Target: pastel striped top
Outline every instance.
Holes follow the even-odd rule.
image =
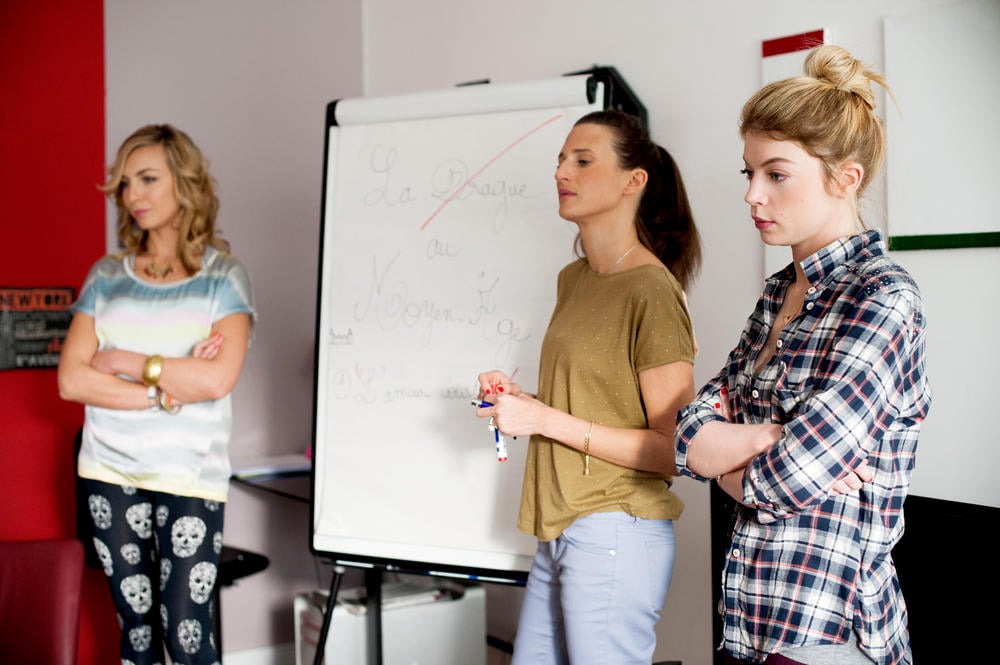
[[[244,267],[230,255],[208,247],[203,257],[201,269],[187,280],[165,284],[149,283],[135,276],[132,256],[110,255],[94,263],[71,310],[93,316],[100,349],[123,349],[143,354],[159,354],[167,358],[190,356],[195,343],[208,337],[214,322],[236,313],[247,313],[255,323],[256,315],[249,276]],[[226,500],[230,470],[228,448],[232,426],[231,396],[227,395],[221,399],[187,404],[175,416],[159,410],[120,410],[86,405],[83,439],[78,461],[78,473],[83,477],[111,483],[218,501]]]

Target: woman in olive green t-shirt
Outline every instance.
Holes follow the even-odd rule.
[[[649,665],[655,645],[655,627],[669,587],[674,557],[673,520],[679,517],[684,505],[669,489],[674,475],[673,433],[677,411],[693,399],[694,338],[683,292],[700,265],[700,243],[678,169],[667,152],[655,144],[637,118],[618,111],[599,111],[580,118],[565,141],[555,175],[561,217],[578,225],[583,256],[559,272],[556,306],[542,345],[537,396],[529,395],[500,370],[479,374],[480,397],[494,406],[478,410],[479,417],[490,417],[504,435],[530,435],[518,527],[540,539],[525,591],[512,663],[639,663]]]

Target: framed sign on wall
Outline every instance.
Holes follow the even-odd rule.
[[[59,354],[72,317],[69,308],[74,299],[74,289],[67,287],[22,287],[10,288],[0,287],[0,370],[50,368],[57,367],[59,360]]]

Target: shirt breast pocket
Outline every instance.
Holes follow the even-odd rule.
[[[803,405],[814,392],[815,380],[815,368],[782,363],[782,373],[775,385],[773,396],[773,406],[778,417],[777,422],[785,423],[799,415]]]

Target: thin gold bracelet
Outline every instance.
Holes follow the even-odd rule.
[[[591,420],[584,437],[584,445],[583,449],[584,455],[584,475],[590,475],[590,459],[589,450],[594,421]]]

